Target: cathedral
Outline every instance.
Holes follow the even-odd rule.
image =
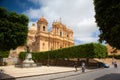
[[[74,46],[73,33],[73,31],[65,26],[65,25],[60,22],[62,21],[54,21],[52,24],[52,30],[50,31],[48,31],[48,21],[43,17],[41,17],[37,22],[37,26],[36,28],[35,24],[31,24],[33,25],[29,28],[27,43],[30,48],[31,52],[37,52],[46,51],[53,50],[57,49],[62,48],[73,46]]]
[[[29,46],[30,50],[30,52],[40,52],[45,51],[54,50],[67,47],[74,46],[73,32],[70,28],[66,27],[67,26],[61,23],[63,22],[59,21],[54,21],[52,24],[52,28],[49,32],[48,29],[48,21],[43,17],[42,17],[37,21],[37,25],[33,24],[31,25],[33,26],[29,27],[27,40],[27,45]],[[26,46],[19,46],[16,50],[12,50],[9,52],[13,54],[11,56],[15,57],[13,56],[16,55],[12,53],[17,53],[18,55],[21,51],[25,51]]]

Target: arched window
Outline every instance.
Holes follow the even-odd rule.
[[[45,31],[45,26],[43,26],[43,31]]]
[[[59,47],[62,48],[62,46]]]
[[[60,30],[60,37],[62,37],[62,32]]]
[[[69,37],[69,35],[66,36]]]

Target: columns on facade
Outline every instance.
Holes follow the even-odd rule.
[[[55,44],[54,49],[56,49],[56,41],[53,43]]]
[[[56,35],[56,27],[54,27],[55,32],[54,35]]]
[[[56,47],[54,48],[57,49],[57,42],[55,42]]]

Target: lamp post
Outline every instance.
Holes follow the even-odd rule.
[[[48,68],[50,65],[49,66],[50,56],[48,52],[48,60],[47,64]]]
[[[48,52],[50,49],[50,32],[48,33],[49,37],[48,42],[49,40],[48,45]],[[48,60],[47,65],[49,68],[50,64],[49,65],[50,58],[50,53],[48,53]]]

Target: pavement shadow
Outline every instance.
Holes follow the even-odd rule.
[[[110,73],[112,74],[107,74],[101,77],[94,79],[97,80],[120,80],[120,73]]]
[[[99,68],[95,66],[96,67],[85,67],[88,69],[101,69]]]
[[[9,75],[4,73],[0,73],[0,80],[15,80],[15,77]]]

